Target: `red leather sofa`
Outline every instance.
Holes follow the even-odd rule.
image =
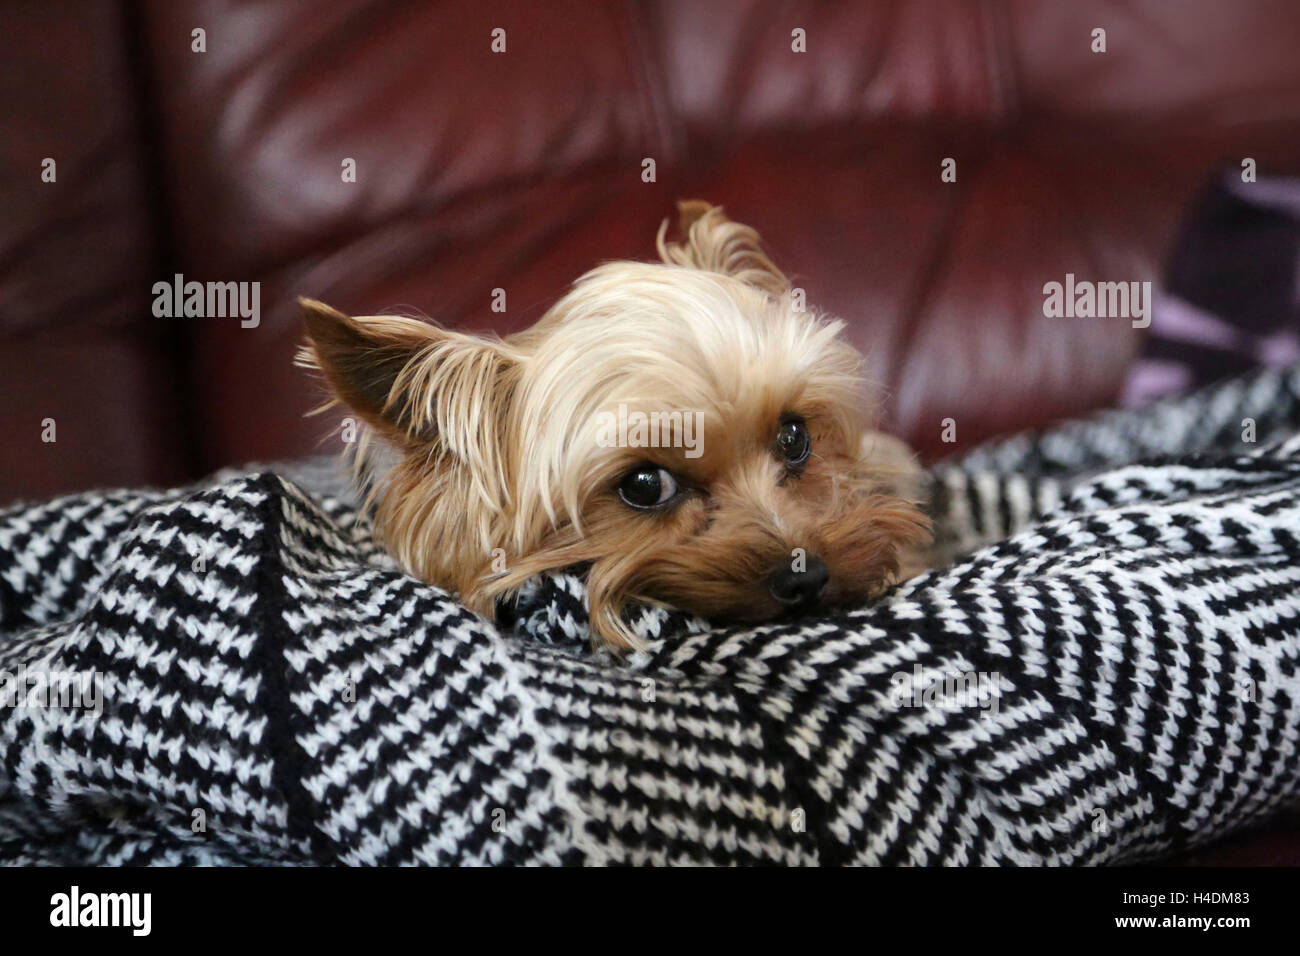
[[[1300,167],[1300,5],[1289,0],[1082,2],[1043,0],[812,0],[449,2],[173,0],[144,3],[51,1],[0,6],[0,503],[93,486],[186,481],[227,463],[284,458],[331,447],[329,417],[303,419],[320,395],[291,359],[301,333],[294,298],[306,294],[355,313],[414,308],[450,325],[507,331],[530,323],[582,272],[602,259],[652,256],[654,231],[678,197],[706,197],[757,228],[814,304],[844,316],[888,397],[885,421],[931,459],[994,436],[1114,403],[1143,334],[1124,320],[1044,319],[1041,287],[1069,273],[1106,280],[1156,280],[1187,201],[1214,170],[1253,158],[1262,172]],[[191,281],[260,282],[261,322],[154,317],[152,286],[178,274]],[[1300,861],[1300,838],[1272,833],[1245,858]],[[940,443],[941,420],[957,419],[957,446]],[[490,309],[495,288],[507,290],[507,312]],[[942,181],[941,163],[955,159],[956,182]],[[55,181],[42,181],[45,158],[56,160]],[[644,160],[655,160],[655,182],[643,181]],[[495,29],[504,30],[505,52],[492,51]],[[355,183],[340,174],[346,159],[355,161]]]

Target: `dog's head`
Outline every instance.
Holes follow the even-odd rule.
[[[841,324],[803,310],[788,281],[761,251],[757,234],[704,203],[683,203],[680,242],[657,241],[663,264],[616,262],[590,271],[532,328],[502,340],[473,337],[401,317],[350,318],[318,303],[304,302],[309,337],[304,362],[323,371],[336,399],[349,406],[399,455],[373,490],[377,532],[401,563],[424,580],[453,589],[480,612],[539,571],[586,564],[593,630],[616,647],[632,643],[620,612],[631,599],[655,601],[721,620],[760,621],[794,609],[867,600],[888,586],[929,541],[929,524],[917,505],[916,468],[902,443],[871,429],[860,356],[840,337]]]

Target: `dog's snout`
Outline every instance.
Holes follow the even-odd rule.
[[[819,598],[828,583],[829,577],[828,568],[822,560],[814,556],[808,556],[803,563],[802,569],[796,570],[794,566],[783,566],[773,573],[769,579],[769,586],[772,596],[780,603],[788,607],[796,607],[810,605]]]

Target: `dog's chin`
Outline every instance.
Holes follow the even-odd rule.
[[[695,590],[688,592],[664,590],[643,595],[653,602],[691,614],[720,625],[754,625],[770,623],[790,623],[839,614],[860,608],[886,593],[894,582],[894,576],[883,574],[870,583],[852,587],[834,587],[820,599],[809,603],[791,606],[778,602],[765,590],[726,591],[712,590],[705,597]]]
[[[916,575],[925,567],[921,557],[929,549],[930,531],[928,519],[911,501],[891,496],[873,495],[860,498],[805,534],[809,554],[823,561],[829,572],[829,582],[819,598],[794,608],[777,600],[768,588],[771,573],[791,558],[791,552],[774,546],[771,536],[745,526],[718,527],[715,535],[648,550],[635,566],[624,565],[621,586],[611,589],[615,593],[638,594],[719,624],[754,624],[835,614],[869,605],[898,583]]]

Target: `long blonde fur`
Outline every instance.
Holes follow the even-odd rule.
[[[795,309],[788,281],[762,252],[753,230],[727,220],[718,207],[682,204],[683,241],[656,240],[663,264],[614,262],[589,271],[534,327],[503,339],[473,337],[397,316],[347,317],[319,303],[303,302],[310,340],[300,362],[323,373],[335,398],[355,409],[371,429],[360,453],[364,465],[379,441],[397,450],[397,462],[375,483],[375,531],[403,566],[418,577],[456,591],[473,609],[491,616],[495,601],[541,570],[586,563],[594,634],[617,648],[635,643],[620,611],[631,599],[650,600],[726,616],[743,616],[762,604],[760,592],[766,571],[793,548],[808,545],[834,553],[843,599],[864,599],[894,580],[928,542],[928,527],[906,483],[916,470],[904,445],[871,430],[861,357],[843,340],[840,321]],[[690,410],[704,421],[704,455],[695,463],[668,449],[606,448],[596,439],[598,416],[621,404],[645,411]],[[626,469],[646,458],[696,475],[704,491],[669,514],[637,514],[618,501],[613,489]],[[770,434],[783,412],[804,414],[817,437],[807,475],[789,481],[771,457]]]

